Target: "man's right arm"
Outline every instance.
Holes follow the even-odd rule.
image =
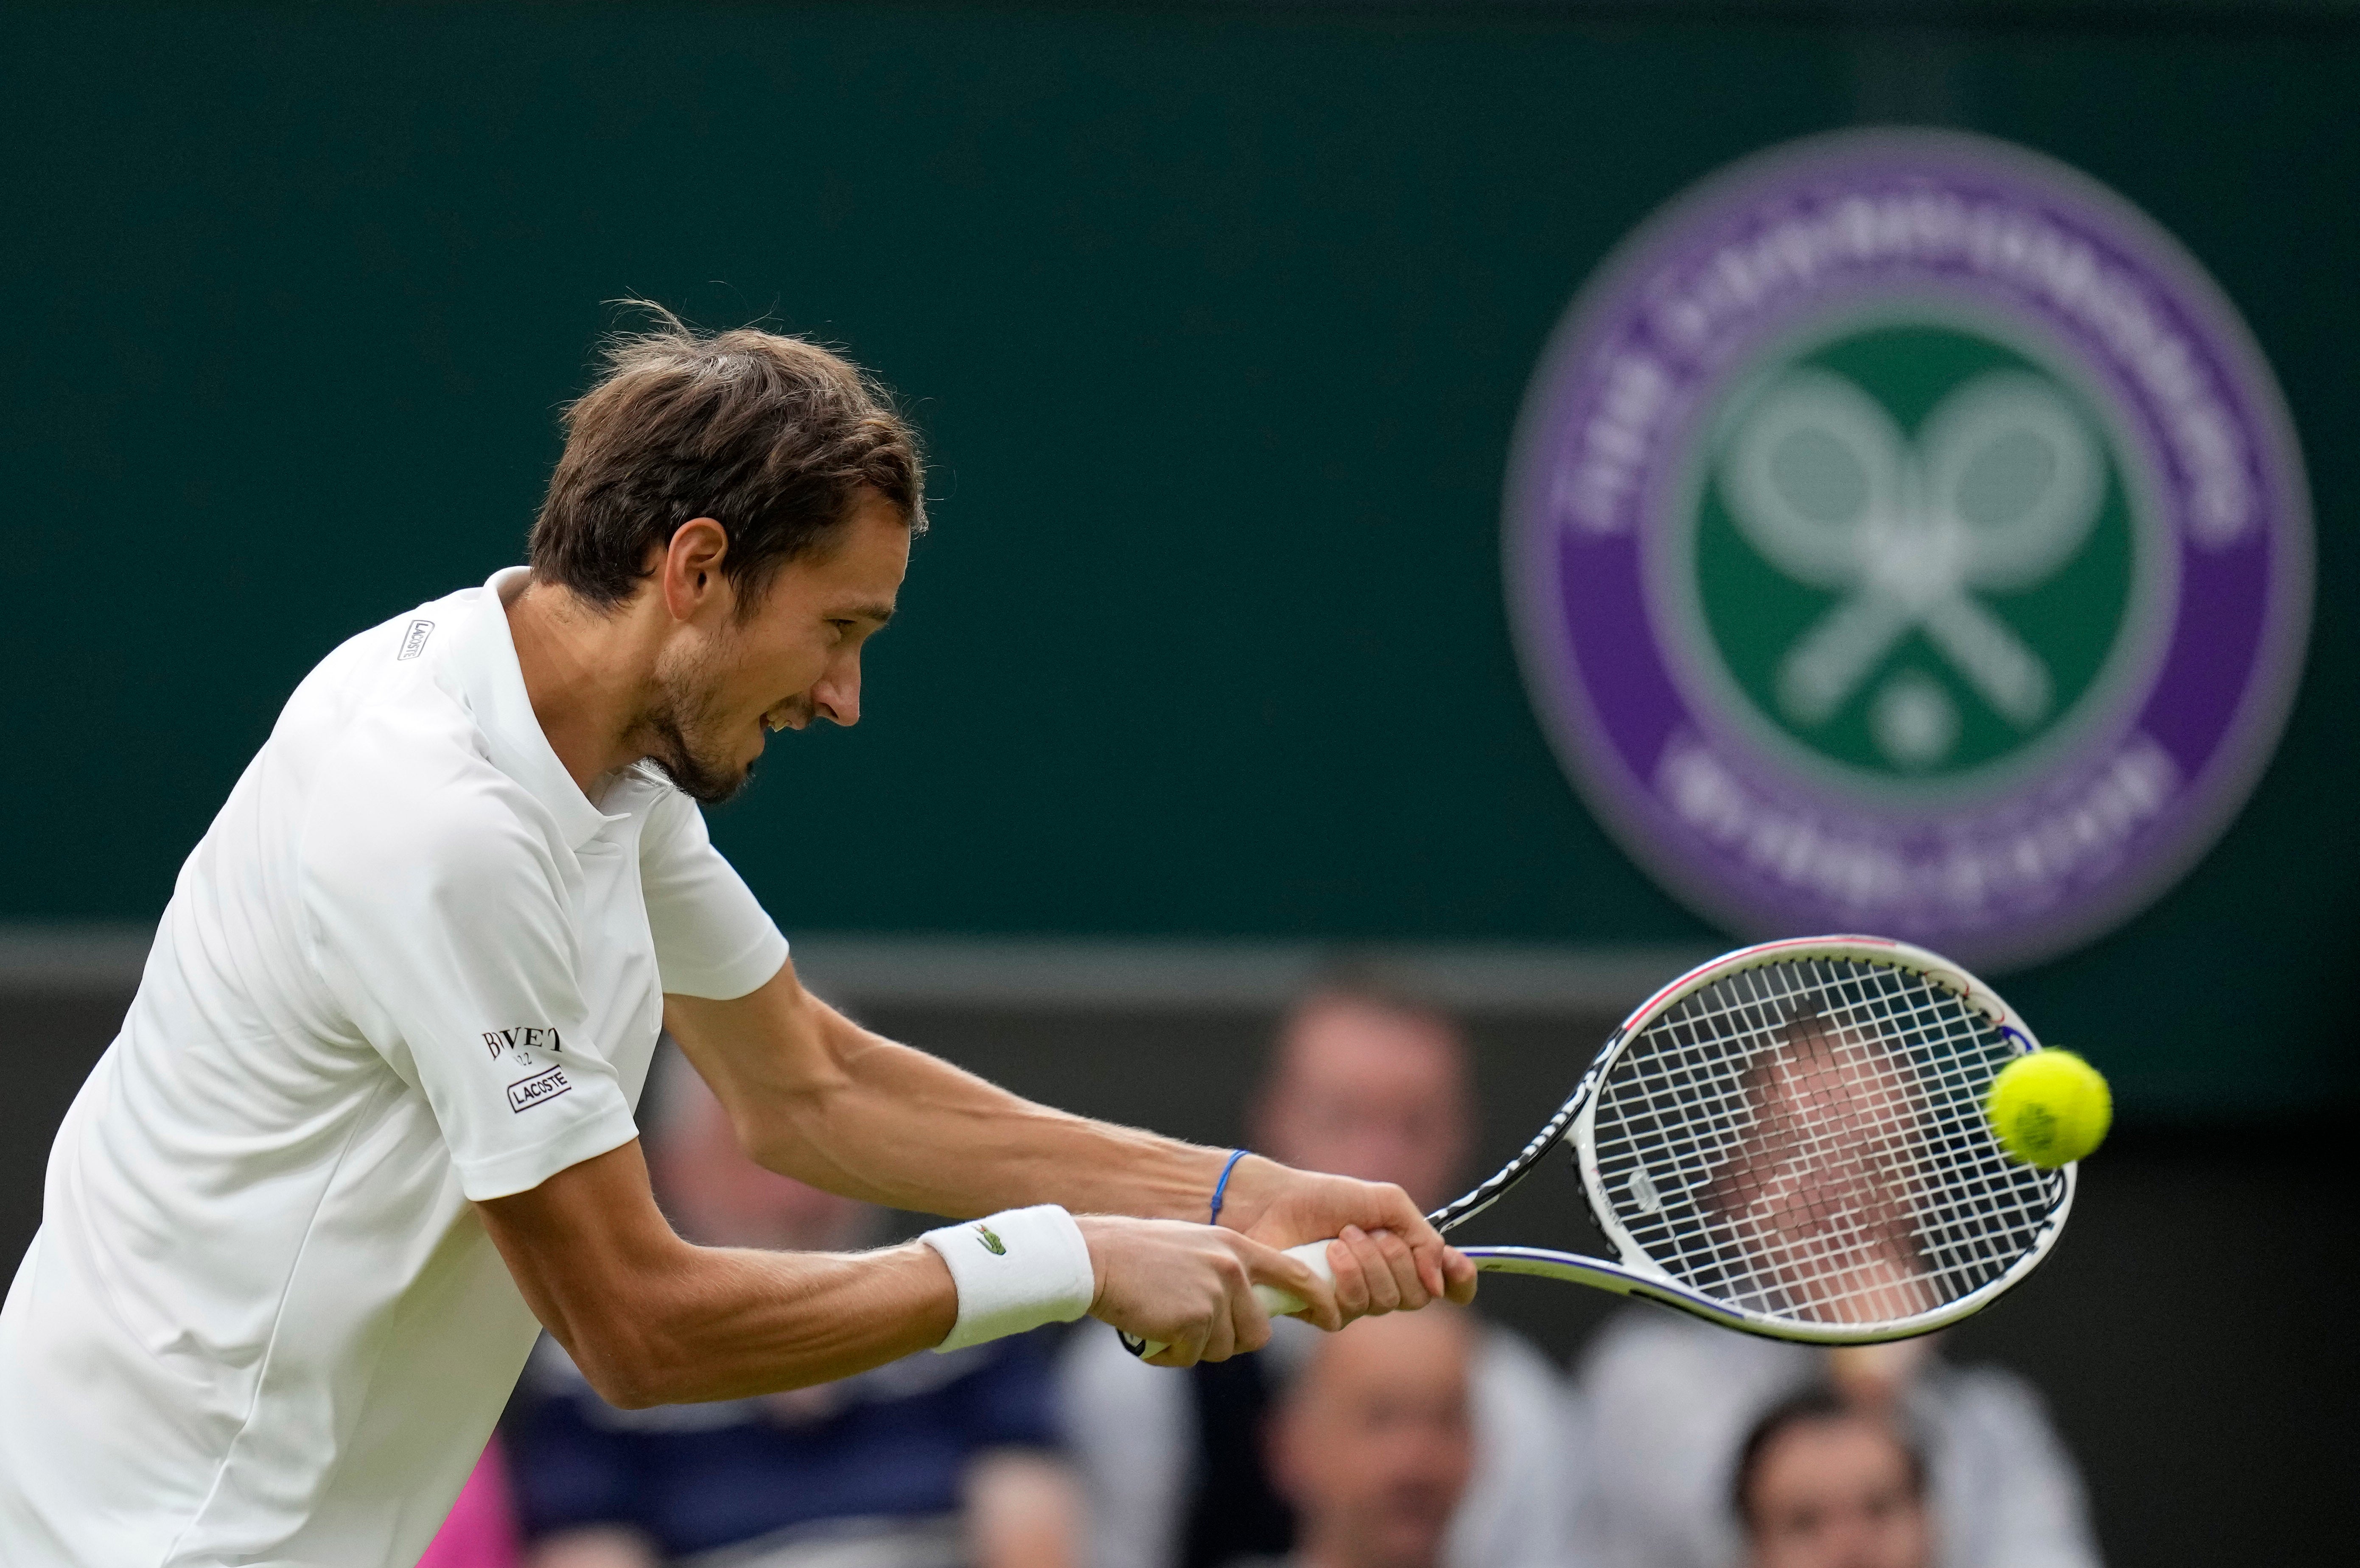
[[[653,1203],[639,1144],[633,1142],[564,1170],[529,1191],[477,1203],[477,1210],[529,1304],[604,1399],[621,1408],[748,1396],[848,1376],[940,1342],[956,1320],[956,1296],[947,1268],[919,1242],[865,1255],[792,1254],[693,1247],[675,1234]]]
[[[745,1397],[838,1379],[942,1343],[958,1320],[958,1292],[940,1255],[922,1241],[860,1254],[786,1253],[698,1247],[677,1236],[654,1203],[637,1141],[574,1165],[525,1192],[477,1202],[476,1210],[530,1305],[604,1399],[622,1408]],[[1175,1222],[1080,1216],[1094,1274],[1092,1313],[1131,1332],[1173,1344],[1175,1360],[1219,1359],[1266,1342],[1269,1320],[1251,1290],[1254,1281],[1278,1282],[1306,1299],[1328,1294],[1298,1261],[1231,1231]]]

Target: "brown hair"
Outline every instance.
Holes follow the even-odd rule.
[[[1922,1450],[1911,1435],[1894,1423],[1863,1410],[1830,1386],[1812,1384],[1779,1401],[1760,1416],[1743,1441],[1732,1475],[1731,1500],[1738,1518],[1750,1533],[1754,1529],[1756,1493],[1761,1471],[1772,1445],[1788,1432],[1806,1425],[1861,1420],[1889,1438],[1904,1459],[1911,1496],[1922,1501],[1926,1491],[1926,1465]]]
[[[924,529],[923,459],[916,438],[879,381],[841,356],[803,338],[743,328],[704,336],[658,305],[628,301],[656,318],[651,329],[616,335],[605,344],[600,378],[563,413],[568,438],[530,539],[533,573],[605,608],[624,603],[645,574],[649,550],[666,546],[679,528],[702,516],[720,522],[730,542],[722,570],[740,593],[740,614],[750,613],[777,571],[797,557],[825,550],[864,486],[895,505],[914,532]]]

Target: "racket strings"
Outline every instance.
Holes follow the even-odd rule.
[[[1846,958],[1775,962],[1728,975],[1685,999],[1632,1040],[1601,1084],[1592,1138],[1602,1186],[1626,1234],[1654,1261],[1690,1288],[1760,1312],[1815,1323],[1888,1323],[1936,1310],[2000,1276],[2032,1246],[2061,1192],[2061,1181],[2005,1159],[1981,1110],[1990,1078],[2014,1051],[1997,1027],[1949,989],[1897,966]]]

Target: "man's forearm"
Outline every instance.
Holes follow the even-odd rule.
[[[699,1266],[642,1298],[656,1310],[639,1323],[620,1325],[628,1343],[626,1363],[641,1381],[620,1402],[646,1405],[733,1399],[835,1381],[940,1344],[957,1316],[957,1295],[939,1258],[923,1243],[883,1250],[852,1256],[691,1248]]]
[[[1202,1221],[1227,1152],[1071,1115],[1022,1098],[933,1056],[870,1034],[801,990],[789,977],[736,1004],[692,1004],[673,997],[669,1016],[676,1036],[729,1109],[747,1150],[769,1168],[836,1192],[920,1212],[964,1218],[1037,1203],[1056,1203],[1071,1210]],[[768,1050],[736,1036],[744,1031],[798,1041],[793,1050]]]
[[[781,1253],[694,1247],[673,1234],[650,1200],[636,1143],[563,1171],[532,1192],[479,1203],[478,1210],[530,1306],[605,1398],[625,1407],[744,1397],[837,1379],[940,1343],[957,1318],[957,1292],[941,1258],[922,1242],[860,1255]]]
[[[1057,1203],[1071,1210],[1202,1221],[1225,1153],[1142,1130],[1096,1121],[1027,1101],[920,1051],[869,1036],[851,1048],[847,1083],[826,1094],[789,1099],[775,1120],[776,1137],[756,1155],[772,1168],[813,1183],[916,1211],[964,1217],[1037,1203]]]

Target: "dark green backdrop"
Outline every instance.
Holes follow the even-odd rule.
[[[789,929],[1615,942],[1708,936],[1601,835],[1543,748],[1512,662],[1499,591],[1496,503],[1511,420],[1541,340],[1588,270],[1637,220],[1691,180],[1765,144],[1871,116],[1947,120],[2028,143],[2111,182],[2184,239],[2239,302],[2283,380],[2308,449],[2321,533],[2319,615],[2304,691],[2278,760],[2223,844],[2162,904],[2111,939],[2007,987],[2049,1038],[2089,1048],[2148,1113],[2282,1113],[2354,1094],[2354,1029],[2338,1020],[2356,954],[2353,710],[2360,277],[2360,35],[2335,4],[2245,11],[2191,4],[1957,12],[1945,30],[1742,5],[1081,8],[653,5],[12,7],[0,53],[1,518],[10,593],[0,632],[18,807],[0,856],[0,920],[147,918],[291,684],[335,639],[514,560],[556,444],[553,421],[617,295],[648,294],[723,324],[761,315],[844,343],[904,389],[937,452],[936,508],[894,629],[875,649],[862,727],[778,745],[754,796],[717,816],[718,836]]]

